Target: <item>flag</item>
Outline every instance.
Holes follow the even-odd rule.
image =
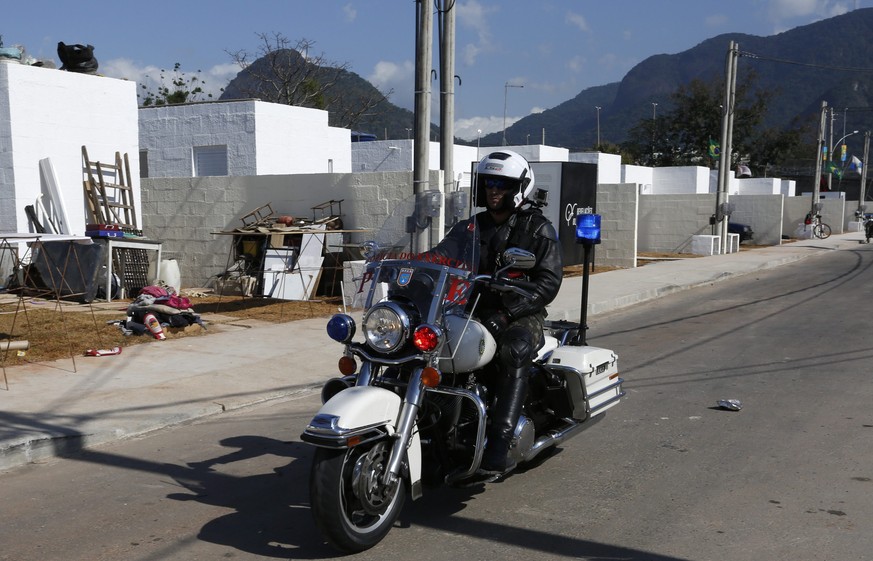
[[[710,158],[716,159],[720,157],[720,147],[718,143],[711,139],[709,141],[708,154]]]
[[[842,171],[839,166],[838,166],[833,162],[828,162],[827,165],[826,172],[830,173],[840,179],[842,178]]]
[[[852,156],[851,164],[850,165],[850,169],[851,169],[859,173],[861,173],[863,165],[862,161],[855,156]]]

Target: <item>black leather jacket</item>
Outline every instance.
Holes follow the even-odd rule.
[[[515,247],[532,252],[536,257],[536,265],[531,269],[523,272],[526,279],[536,284],[534,299],[526,299],[512,293],[498,294],[489,290],[482,291],[477,315],[483,316],[495,311],[505,311],[512,320],[539,313],[545,314],[545,308],[557,296],[562,280],[562,256],[555,229],[538,208],[515,211],[504,224],[496,224],[489,211],[482,211],[474,217],[456,224],[435,250],[438,254],[444,244],[456,244],[469,237],[467,232],[474,221],[479,230],[480,256],[478,273],[489,274],[501,266],[500,259],[504,249]]]

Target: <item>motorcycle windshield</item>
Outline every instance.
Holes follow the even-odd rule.
[[[365,310],[387,299],[409,303],[417,312],[419,322],[440,323],[442,315],[462,312],[468,303],[473,286],[472,278],[477,273],[479,253],[478,230],[473,219],[458,224],[434,247],[421,249],[420,237],[431,232],[419,232],[418,236],[399,231],[398,224],[404,224],[407,229],[419,229],[419,222],[413,208],[411,216],[401,216],[407,207],[401,204],[398,209],[386,222],[386,227],[379,231],[375,239],[364,244],[363,249],[368,260],[360,289],[367,291]]]

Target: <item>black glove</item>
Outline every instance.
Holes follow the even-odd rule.
[[[538,312],[542,307],[540,298],[537,295],[532,298],[527,298],[514,293],[505,293],[502,297],[502,304],[512,318],[518,318]]]
[[[483,321],[483,325],[485,326],[495,339],[497,339],[502,331],[506,329],[510,322],[508,316],[502,312],[496,312]]]

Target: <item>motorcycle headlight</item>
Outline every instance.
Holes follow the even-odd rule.
[[[368,345],[379,352],[391,352],[402,346],[408,338],[410,327],[410,320],[408,315],[402,307],[393,302],[387,302],[375,306],[368,311],[364,317],[362,326]]]

